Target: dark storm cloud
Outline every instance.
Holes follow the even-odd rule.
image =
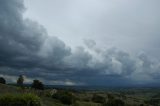
[[[26,10],[23,4],[23,0],[1,0],[0,3],[0,74],[3,76],[7,76],[8,79],[14,78],[14,76],[18,76],[20,74],[24,74],[30,78],[38,78],[51,84],[71,84],[69,85],[78,84],[98,84],[103,85],[107,83],[109,84],[107,85],[126,84],[138,82],[154,82],[157,77],[160,73],[159,72],[160,66],[159,61],[152,61],[148,56],[143,53],[138,56],[132,56],[127,53],[116,48],[103,49],[96,47],[96,41],[88,39],[84,41],[88,49],[84,47],[78,47],[74,50],[71,50],[71,48],[65,45],[65,43],[56,37],[50,36],[49,37],[44,27],[31,20],[23,18],[23,12]]]
[[[13,1],[6,0],[2,0],[0,4],[0,11],[1,15],[0,16],[0,49],[0,65],[3,66],[11,67],[19,69],[19,68],[23,69],[28,68],[32,68],[44,66],[44,68],[49,67],[54,67],[54,63],[58,63],[65,55],[69,54],[70,50],[70,49],[66,47],[64,43],[62,41],[55,37],[49,37],[44,27],[33,21],[28,19],[23,19],[23,18],[22,14],[25,9],[23,5],[23,0],[11,0]]]

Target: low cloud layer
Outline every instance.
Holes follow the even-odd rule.
[[[0,3],[0,75],[6,77],[10,81],[15,81],[16,76],[23,74],[27,77],[27,82],[29,82],[35,78],[43,80],[45,83],[50,84],[81,85],[106,85],[115,86],[141,84],[155,83],[156,85],[159,81],[160,71],[160,62],[157,60],[151,58],[144,53],[139,53],[138,55],[134,56],[117,48],[111,48],[103,49],[105,48],[100,48],[96,45],[96,41],[89,39],[85,39],[84,42],[85,46],[76,47],[74,50],[57,37],[52,36],[48,36],[46,29],[38,23],[29,19],[23,17],[23,14],[26,10],[23,3],[23,0],[1,0]]]

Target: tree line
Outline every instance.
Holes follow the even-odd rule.
[[[36,79],[34,80],[33,81],[31,85],[31,87],[35,89],[44,90],[44,84],[40,81]],[[23,75],[20,75],[17,80],[17,84],[16,82],[17,86],[22,87],[24,87],[24,80],[25,80]],[[0,83],[2,84],[6,84],[6,82],[5,78],[1,77],[0,78]]]

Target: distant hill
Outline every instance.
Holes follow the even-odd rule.
[[[124,106],[151,106],[151,104],[154,106],[159,106],[160,102],[160,89],[154,88],[139,88],[125,87],[117,88],[111,87],[109,88],[101,86],[72,86],[46,85],[47,89],[43,90],[39,90],[31,89],[29,84],[27,87],[21,88],[15,85],[10,85],[0,84],[0,95],[3,94],[10,94],[14,95],[17,94],[21,94],[30,93],[40,97],[41,105],[42,106],[69,106],[63,103],[65,101],[61,101],[61,99],[64,100],[69,93],[69,97],[67,97],[67,99],[71,97],[71,94],[75,100],[70,106],[99,106],[104,106],[105,103],[109,103],[110,102],[111,104],[118,101],[122,102],[126,105],[121,105]],[[54,95],[56,96],[51,95],[51,92],[53,88],[57,90],[58,94]],[[106,104],[105,106],[118,106],[116,105],[110,105]],[[106,102],[102,103],[100,102],[104,102],[100,100],[104,100]],[[93,98],[94,96],[94,100]]]
[[[10,93],[19,93],[20,92],[20,88],[16,87],[17,86],[12,86],[4,84],[0,84],[0,92],[1,94]]]

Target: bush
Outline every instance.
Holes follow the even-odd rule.
[[[105,103],[105,98],[99,95],[95,95],[97,94],[93,95],[92,100],[93,102],[100,103]]]
[[[158,98],[153,98],[149,100],[148,103],[149,104],[155,106],[159,106],[160,102],[160,99]]]
[[[53,95],[52,94],[52,98],[56,99],[63,103],[64,104],[70,105],[71,104],[75,102],[75,97],[69,92],[60,91],[58,92]]]
[[[109,100],[106,104],[103,105],[106,106],[125,106],[124,100],[123,102],[121,99],[111,99],[113,100]]]
[[[33,79],[32,88],[42,90],[44,90],[44,87],[43,83],[38,80],[34,80]]]
[[[9,94],[7,95],[0,96],[0,106],[41,106],[40,102],[40,98],[32,94],[14,95]]]
[[[113,100],[114,99],[114,95],[113,95],[109,93],[108,92],[107,96],[109,100]]]
[[[0,77],[0,83],[5,84],[6,84],[6,80],[2,77]]]
[[[144,104],[140,104],[139,106],[144,106]]]

